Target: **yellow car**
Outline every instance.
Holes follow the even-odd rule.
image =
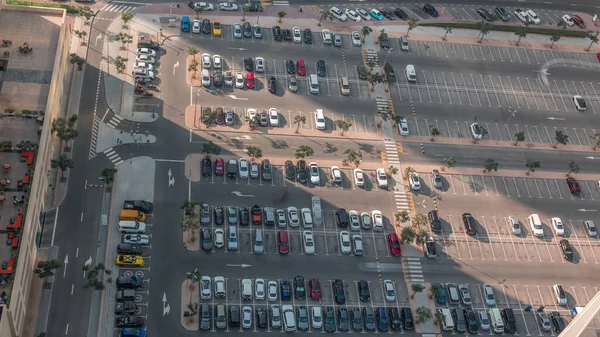
[[[214,21],[213,24],[213,36],[218,37],[220,37],[222,34],[222,27],[220,22],[218,21]]]
[[[117,266],[118,265],[121,266],[138,267],[144,266],[144,260],[142,256],[132,255],[117,255],[115,262]]]

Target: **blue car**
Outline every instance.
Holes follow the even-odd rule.
[[[145,329],[135,328],[123,328],[121,332],[121,336],[124,337],[146,337],[147,333]]]
[[[284,301],[289,301],[291,298],[291,286],[289,281],[283,280],[280,283],[281,299]]]
[[[436,290],[434,292],[436,300],[437,303],[442,305],[447,303],[448,299],[447,292],[445,288],[442,284],[438,283],[437,286]]]
[[[388,331],[389,329],[389,319],[386,311],[384,307],[379,307],[377,310],[376,315],[378,323],[378,326],[379,330],[384,331]]]
[[[371,17],[373,17],[375,20],[380,21],[384,18],[381,12],[376,9],[372,9],[369,13]]]
[[[190,19],[188,16],[184,16],[182,17],[181,26],[181,31],[185,32],[189,32],[190,28]]]

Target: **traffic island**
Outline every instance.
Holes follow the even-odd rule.
[[[182,222],[183,244],[186,249],[190,251],[200,251],[200,220],[199,216],[200,210],[200,205],[189,205],[186,209]]]
[[[429,284],[417,283],[407,283],[407,288],[414,293],[409,297],[410,305],[413,310],[415,318],[415,330],[417,333],[432,334],[440,333],[440,329],[436,319],[436,307],[432,296],[430,296],[431,292],[431,288]],[[422,286],[421,291],[414,291],[412,285],[417,284]]]
[[[200,70],[201,66],[197,60],[195,55],[189,55],[186,62],[187,82],[189,85],[197,87],[201,86]]]
[[[181,323],[183,327],[187,330],[192,331],[198,331],[199,329],[198,313],[199,307],[199,287],[197,282],[192,280],[187,279],[182,282],[181,289]]]

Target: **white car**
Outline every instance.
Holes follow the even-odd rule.
[[[205,11],[210,11],[214,10],[214,5],[206,2],[196,2],[194,5],[195,8],[198,9],[202,8],[204,12]]]
[[[411,172],[409,178],[409,182],[412,190],[417,191],[421,190],[420,178],[418,174],[415,172]]]
[[[378,168],[376,171],[376,175],[378,186],[382,188],[387,188],[388,186],[388,178],[384,168]]]
[[[224,247],[225,241],[225,234],[223,229],[219,228],[218,228],[214,230],[215,237],[214,242],[215,248],[220,248]]]
[[[286,211],[283,209],[279,209],[276,211],[276,215],[278,227],[284,228],[287,226]]]
[[[278,297],[278,285],[277,281],[269,281],[268,284],[268,300],[271,301],[277,301]]]
[[[353,251],[354,256],[362,256],[364,255],[363,242],[362,236],[358,234],[356,234],[352,236]]]
[[[269,123],[271,127],[278,127],[279,125],[279,121],[278,110],[275,108],[270,108],[269,111]]]
[[[322,310],[320,306],[314,306],[311,308],[312,316],[312,327],[315,329],[321,329],[323,320],[322,314]]]
[[[249,173],[249,167],[248,160],[245,158],[240,158],[238,162],[239,170],[239,175],[240,179],[248,179]]]
[[[277,329],[281,328],[282,324],[282,314],[280,306],[276,304],[272,304],[270,309],[271,323],[271,327],[275,329]]]
[[[152,56],[144,54],[140,54],[136,57],[136,61],[138,62],[142,62],[152,64],[156,63],[155,62],[155,58]]]
[[[203,53],[201,56],[202,63],[202,67],[205,69],[209,69],[212,67],[212,63],[210,55],[207,53]]]
[[[216,69],[221,69],[222,67],[222,59],[220,55],[213,55],[213,68]]]
[[[522,234],[521,225],[521,224],[517,217],[513,216],[509,216],[508,218],[509,222],[509,226],[510,226],[512,231],[514,235],[520,236]]]
[[[352,40],[352,44],[356,47],[361,47],[362,45],[362,43],[360,35],[358,31],[353,31],[351,35]]]
[[[408,136],[409,134],[408,124],[406,119],[401,119],[399,125],[398,123],[398,127],[400,135],[404,136]]]
[[[490,323],[488,315],[486,311],[484,310],[482,310],[478,312],[479,324],[481,329],[485,331],[489,330],[490,328]]]
[[[345,11],[345,15],[351,20],[356,22],[360,22],[361,20],[361,16],[355,11],[351,9],[346,9]]]
[[[137,54],[138,56],[143,55],[147,55],[152,57],[156,57],[156,51],[153,50],[148,48],[138,48],[137,50]]]
[[[264,300],[265,298],[266,289],[265,288],[265,280],[261,278],[257,278],[255,281],[255,298],[258,300]]]
[[[293,42],[296,43],[301,43],[302,41],[302,35],[301,31],[299,27],[294,27],[292,28]]]
[[[200,281],[201,295],[201,299],[206,300],[210,300],[212,297],[212,281],[210,277],[208,276],[202,276]]]
[[[262,57],[256,57],[255,60],[255,71],[258,72],[264,72],[265,62],[264,58]]]
[[[258,114],[257,110],[253,108],[249,108],[248,110],[247,108],[247,117],[250,119],[254,119]]]
[[[393,282],[390,280],[384,280],[383,283],[384,283],[385,299],[388,302],[395,302],[396,300],[396,296]]]
[[[473,139],[477,139],[478,140],[482,139],[483,135],[481,131],[481,129],[478,123],[473,123],[470,125],[470,129],[472,134]]]
[[[303,242],[304,250],[305,254],[309,255],[313,255],[315,252],[314,240],[313,233],[310,231],[304,231],[303,234]]]
[[[566,293],[563,288],[561,284],[557,284],[553,285],[553,291],[558,304],[561,305],[567,305],[567,297]]]
[[[371,212],[371,216],[373,221],[373,226],[372,224],[373,231],[383,231],[384,227],[383,223],[383,219],[382,212],[378,210],[374,210]]]
[[[214,279],[214,285],[215,297],[224,297],[225,295],[225,291],[226,287],[225,278],[222,276],[215,276]],[[219,289],[223,289],[223,293],[219,294]]]
[[[372,227],[372,222],[371,215],[367,212],[362,212],[360,215],[361,221],[361,225],[362,229],[371,229]]]
[[[309,165],[310,180],[313,185],[319,185],[320,183],[320,173],[319,168],[316,162],[310,162]]]
[[[353,231],[360,231],[361,225],[360,218],[358,212],[355,210],[350,210],[348,213],[349,216],[350,228]]]
[[[242,28],[240,24],[234,24],[233,30],[233,34],[235,38],[240,39],[242,39]]]
[[[248,306],[244,306],[242,309],[242,327],[246,329],[250,329],[252,326],[252,318],[253,314],[252,307]]]
[[[136,62],[134,66],[134,68],[140,68],[152,71],[153,69],[153,65],[149,63],[145,62]]]
[[[253,287],[252,280],[250,279],[242,279],[241,283],[242,285],[241,289],[247,288],[251,290],[250,293],[252,293],[252,285]]]
[[[342,182],[342,176],[340,168],[337,166],[333,166],[330,168],[331,180],[334,182],[338,184],[341,184]]]
[[[573,98],[574,105],[578,111],[586,111],[587,108],[585,100],[579,95],[574,95]]]
[[[526,12],[532,23],[533,22],[535,24],[539,24],[541,23],[541,19],[539,17],[533,10],[530,9]]]
[[[357,168],[353,170],[353,174],[354,180],[355,185],[359,187],[364,187],[365,183],[365,181],[364,174],[362,170]]]
[[[486,304],[490,306],[495,306],[496,304],[494,292],[493,287],[489,284],[483,284],[482,289],[483,287],[483,295],[485,299]]]
[[[556,235],[560,236],[564,236],[565,232],[564,231],[564,226],[561,219],[558,217],[554,217],[552,218],[551,219],[552,225]]]
[[[527,12],[520,9],[516,9],[514,12],[515,16],[517,16],[518,19],[524,23],[529,23],[531,20],[528,15]]]
[[[313,224],[312,213],[311,209],[307,208],[302,208],[301,211],[302,218],[304,226],[304,228],[312,228]]]
[[[467,284],[459,284],[458,287],[462,303],[467,306],[471,305],[472,303],[471,297],[470,295],[470,291]]]
[[[543,226],[541,223],[537,223],[528,218],[528,222],[530,223],[531,230],[534,236],[544,236],[544,233]]]
[[[291,206],[287,209],[290,226],[293,227],[299,227],[300,223],[299,215],[298,210],[296,207]]]
[[[236,11],[238,10],[238,6],[235,4],[228,2],[226,3],[219,3],[219,6],[220,10],[225,11]]]
[[[237,72],[235,76],[235,82],[236,88],[240,89],[244,89],[245,85],[244,78],[243,74],[241,72]]]
[[[350,254],[352,250],[349,232],[345,231],[341,231],[339,234],[340,245],[340,249],[341,253],[346,254]]]
[[[251,162],[250,165],[250,178],[254,179],[258,179],[260,170],[259,168],[259,164],[256,162]]]
[[[200,20],[193,20],[192,25],[192,32],[195,33],[200,33],[201,29],[201,24]]]
[[[368,21],[372,18],[370,17],[369,13],[365,10],[360,8],[356,10],[357,13],[363,20]]]
[[[567,14],[566,14],[562,16],[562,21],[566,23],[569,26],[573,26],[574,24],[574,22],[571,16]]]
[[[141,234],[126,234],[122,236],[121,243],[129,244],[142,245],[148,245],[149,243],[149,235]]]
[[[324,115],[322,109],[316,109],[314,113],[314,115],[315,125],[318,130],[325,130],[326,128],[326,123]]]

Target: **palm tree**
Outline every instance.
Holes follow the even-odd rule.
[[[64,173],[67,169],[75,167],[74,166],[74,161],[67,156],[66,154],[62,154],[56,159],[52,159],[51,162],[51,167],[53,168],[57,168],[61,170],[61,178],[64,178]]]
[[[259,159],[263,156],[261,148],[256,146],[248,146],[246,147],[247,153],[250,156],[252,161],[255,159]]]
[[[200,6],[194,6],[194,10],[196,14],[196,18],[198,19],[200,18],[200,14],[202,14],[204,10],[204,8]]]
[[[361,33],[363,37],[363,41],[364,43],[365,38],[373,32],[372,28],[367,26],[364,26],[361,31]]]
[[[296,151],[295,155],[296,159],[304,159],[307,157],[314,155],[314,150],[309,146],[305,145],[301,145]]]
[[[595,33],[595,34],[590,31],[589,30],[586,37],[592,41],[586,50],[587,51],[589,51],[594,43],[598,43],[599,42],[598,33]]]
[[[281,11],[277,13],[279,19],[278,20],[279,23],[282,23],[283,18],[288,14],[284,11]]]
[[[243,11],[243,16],[241,21],[245,21],[246,12],[247,13],[249,12],[249,8],[248,7],[244,7],[242,11]]]
[[[327,19],[331,17],[332,17],[330,13],[328,12],[323,11],[320,16],[319,23],[318,21],[318,26],[322,26],[321,25],[322,20]]]
[[[522,38],[526,38],[527,34],[526,27],[517,27],[517,28],[514,34],[519,37],[517,42],[516,44],[518,47]]]
[[[554,44],[561,39],[561,35],[552,35],[550,38],[550,39],[552,42],[550,48],[551,49],[552,49]]]
[[[484,36],[488,34],[490,30],[490,25],[487,23],[482,22],[481,25],[479,35],[480,33],[480,38],[477,43],[481,43],[484,37]]]
[[[306,118],[305,116],[297,115],[293,117],[295,118],[294,119],[293,124],[296,124],[296,129],[295,133],[299,133],[299,129],[301,124],[304,125],[306,124]]]
[[[411,30],[412,30],[418,26],[419,20],[420,19],[415,18],[411,18],[408,22],[408,27],[406,37],[408,37]]]
[[[188,49],[188,53],[191,57],[192,55],[195,61],[195,57],[199,52],[199,50],[193,47],[189,47]]]
[[[452,32],[453,27],[449,26],[448,25],[445,29],[445,33],[442,39],[444,41],[446,41],[446,38],[449,33],[451,34]]]

